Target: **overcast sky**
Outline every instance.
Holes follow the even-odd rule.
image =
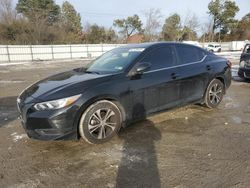
[[[73,4],[76,10],[81,14],[82,20],[83,25],[87,23],[93,24],[95,23],[102,26],[109,27],[113,26],[113,20],[119,18],[124,18],[131,15],[138,14],[144,23],[145,20],[143,16],[143,13],[151,8],[160,9],[163,15],[162,22],[163,23],[166,17],[173,13],[177,13],[183,17],[184,17],[189,13],[195,13],[198,17],[201,24],[208,23],[209,17],[207,13],[208,9],[207,10],[208,3],[212,0],[67,0],[72,4]],[[236,17],[236,18],[240,19],[245,15],[250,12],[250,0],[235,0],[240,9]],[[55,0],[57,4],[61,5],[64,0]],[[15,3],[19,0],[14,0]]]
[[[202,23],[206,23],[208,21],[207,6],[210,0],[69,0],[70,3],[73,4],[76,9],[81,15],[83,23],[89,22],[90,24],[96,23],[96,24],[108,27],[112,26],[114,19],[119,18],[123,18],[131,15],[138,14],[144,22],[143,16],[143,12],[151,8],[160,8],[163,16],[162,22],[164,18],[175,12],[179,14],[183,17],[189,12],[192,12],[196,14]],[[237,18],[240,18],[250,12],[250,0],[235,0],[240,9],[239,13],[237,14]],[[61,5],[64,0],[56,0],[57,4]]]

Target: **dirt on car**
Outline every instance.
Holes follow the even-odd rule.
[[[29,139],[21,125],[16,106],[16,99],[19,93],[29,85],[38,80],[53,74],[74,68],[80,67],[87,62],[81,61],[49,63],[44,62],[0,67],[0,187],[125,187],[179,187],[249,187],[250,181],[250,83],[237,78],[237,67],[233,69],[234,80],[218,109],[209,109],[199,105],[193,105],[175,109],[152,116],[143,121],[132,124],[128,127],[121,130],[117,137],[107,143],[99,145],[90,145],[82,140],[76,141],[41,141]]]

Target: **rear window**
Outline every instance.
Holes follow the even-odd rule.
[[[205,54],[206,53],[202,50],[198,48],[192,46],[184,45],[177,45],[176,47],[178,54],[178,55],[180,62],[178,63],[183,64],[185,64],[194,62],[198,62],[202,60],[204,58]]]

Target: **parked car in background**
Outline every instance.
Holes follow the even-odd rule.
[[[217,43],[212,43],[208,44],[209,45],[205,48],[210,52],[221,52],[221,45]]]
[[[76,69],[49,77],[38,82],[23,91],[17,99],[18,108],[21,116],[23,126],[29,137],[37,139],[47,140],[70,139],[84,138],[88,143],[98,144],[107,141],[117,134],[120,128],[134,121],[142,119],[151,114],[183,105],[200,103],[205,105],[210,108],[214,108],[218,106],[222,100],[223,96],[231,83],[231,64],[225,59],[196,46],[180,43],[163,42],[159,43],[149,43],[129,45],[117,48],[106,53],[85,67]]]
[[[240,64],[238,72],[239,77],[246,79],[250,79],[250,43],[249,43],[247,44],[246,44],[243,51],[241,55],[240,62]]]

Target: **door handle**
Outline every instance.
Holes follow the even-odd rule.
[[[171,76],[173,80],[174,78],[174,80],[180,77],[180,75],[175,73],[172,73]]]
[[[210,71],[212,69],[210,65],[205,66],[208,68],[206,69]]]

